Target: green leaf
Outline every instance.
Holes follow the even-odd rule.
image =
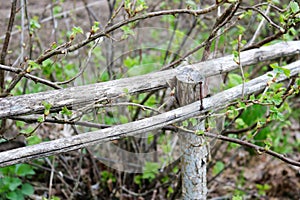
[[[196,135],[203,135],[204,134],[204,130],[196,130]]]
[[[31,19],[30,20],[30,31],[32,32],[36,29],[42,28],[41,27],[41,25],[39,23],[38,18],[39,17],[35,16]]]
[[[146,162],[144,167],[143,172],[142,178],[145,179],[149,179],[150,181],[153,180],[158,172],[160,166],[159,163],[153,162]]]
[[[38,144],[42,142],[41,138],[39,136],[35,135],[31,136],[26,138],[27,144],[27,145],[31,146],[30,145]]]
[[[267,109],[264,106],[256,104],[252,106],[247,108],[242,114],[240,118],[249,126],[255,123],[260,118],[264,115]]]
[[[271,100],[275,105],[279,105],[282,101],[282,98],[280,93],[276,93],[278,94],[274,94],[274,95],[271,99]]]
[[[72,33],[76,34],[74,35],[81,33],[79,34],[83,34],[83,31],[81,27],[77,27],[75,25],[72,29]]]
[[[129,94],[129,92],[128,88],[123,88],[123,92],[126,94]]]
[[[244,34],[245,31],[246,33],[246,28],[244,26],[238,25],[237,26],[239,35],[240,34]],[[242,40],[242,45],[244,43]]]
[[[174,190],[170,185],[167,190],[168,190],[168,195],[167,193],[168,197],[170,197],[170,195],[174,193]]]
[[[50,200],[61,200],[59,197],[53,196],[52,196]],[[47,199],[46,198],[46,200],[47,200]]]
[[[31,166],[27,164],[17,164],[16,166],[15,173],[20,176],[32,175],[36,174],[35,173],[33,169],[32,166]]]
[[[57,5],[53,7],[53,14],[56,15],[62,12],[63,10],[61,6],[59,5]]]
[[[192,126],[196,126],[198,123],[197,119],[193,118],[190,118],[189,121],[191,122]]]
[[[256,99],[254,94],[253,93],[250,97],[250,100],[253,101]]]
[[[49,102],[43,101],[42,102],[43,106],[44,104],[45,109],[50,110],[52,106]]]
[[[131,26],[123,26],[122,25],[121,30],[123,30],[124,34],[122,37],[122,39],[126,39],[128,36],[133,35],[134,36],[135,35],[134,31],[129,27]]]
[[[72,111],[70,110],[65,106],[62,108],[61,114],[68,116],[71,116],[72,115]]]
[[[239,64],[239,55],[238,51],[233,51],[233,54],[234,58],[233,59],[235,63]]]
[[[290,69],[282,68],[284,74],[288,77],[290,77]]]
[[[283,67],[281,67],[277,64],[279,63],[274,63],[270,64],[270,67],[273,68],[274,72],[277,74],[284,74],[288,77],[290,77],[290,70]]]
[[[242,200],[242,197],[238,195],[236,195],[232,197],[232,200]]]
[[[94,33],[98,31],[99,29],[99,24],[101,24],[97,21],[95,21],[93,27],[92,25],[92,30]]]
[[[45,121],[45,120],[44,116],[39,116],[37,120],[40,124],[41,123]]]
[[[32,60],[28,60],[28,67],[26,71],[29,72],[30,72],[35,69],[41,69],[40,65],[35,62]]]
[[[21,190],[22,194],[27,195],[32,195],[34,193],[34,189],[33,186],[28,183],[24,183],[26,184],[22,184]]]
[[[141,185],[142,181],[142,176],[141,175],[137,175],[135,176],[134,177],[134,183],[135,183],[139,185]]]
[[[18,190],[14,191],[12,191],[7,194],[6,197],[7,199],[12,200],[24,200],[24,197],[22,193]]]
[[[50,114],[50,110],[52,106],[49,102],[43,101],[42,102],[43,106],[45,107],[44,114],[45,116],[46,114],[46,116]]]
[[[246,127],[246,125],[243,119],[241,118],[237,118],[239,119],[235,119],[237,120],[235,121],[237,125],[237,128],[242,128]]]
[[[167,154],[171,152],[172,150],[171,144],[169,142],[168,144],[162,145],[162,149],[165,154]]]
[[[7,185],[10,191],[13,191],[17,189],[22,183],[21,179],[14,177],[4,177],[3,180],[4,185]]]
[[[243,81],[242,82],[242,77],[239,75],[234,73],[230,73],[228,76],[229,80],[228,85],[229,88],[236,86],[242,83]]]
[[[128,57],[123,61],[124,66],[128,68],[131,68],[139,64],[139,58],[137,57],[134,58]]]
[[[188,121],[186,120],[182,122],[183,127],[188,127]]]
[[[297,2],[293,1],[291,1],[290,4],[291,9],[294,14],[298,12],[299,10],[299,6]]]
[[[33,132],[34,131],[34,127],[30,126],[29,126],[24,130],[21,132],[26,135],[27,134],[29,134]]]
[[[21,121],[16,121],[16,126],[20,128],[23,128],[25,126],[25,122]]]
[[[103,82],[110,80],[109,79],[109,75],[107,71],[106,71],[102,73],[100,77],[100,81]]]
[[[184,3],[186,3],[188,8],[195,9],[197,9],[197,4],[192,0],[186,0],[186,2]]]
[[[225,167],[224,163],[220,161],[217,161],[213,168],[213,172],[212,170],[213,175],[216,175],[222,171]]]
[[[53,62],[51,59],[48,59],[42,62],[42,68],[43,74],[48,76],[51,75],[52,72],[54,71]]]

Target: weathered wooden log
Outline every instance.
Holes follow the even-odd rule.
[[[19,96],[2,98],[0,100],[0,118],[36,113],[43,113],[44,109],[43,101],[51,103],[53,112],[59,110],[65,106],[78,106],[97,101],[106,101],[127,93],[132,94],[146,92],[168,87],[167,82],[170,82],[176,75],[175,69],[170,69],[172,70],[161,71],[140,76],[105,82],[88,85],[37,93]],[[241,53],[241,64],[244,66],[255,64],[259,62],[279,58],[285,56],[295,55],[300,53],[300,41],[291,41],[246,51]],[[205,77],[221,74],[238,68],[239,66],[233,61],[233,55],[223,57],[194,64],[192,65]],[[0,69],[8,70],[6,66],[0,65]]]
[[[181,150],[182,154],[181,158],[182,194],[182,199],[206,199],[207,193],[206,169],[207,155],[207,149],[204,138],[191,133],[183,132],[179,132],[179,136],[181,140]],[[204,108],[202,100],[203,96],[202,89],[204,81],[204,77],[194,68],[190,67],[186,68],[182,68],[178,69],[178,73],[176,77],[176,95],[180,106],[184,106],[192,103],[199,100],[200,104],[199,108],[196,110],[203,110]],[[193,125],[192,121],[188,121],[186,129],[187,128],[190,130],[202,130],[204,133],[205,127],[204,120],[197,119],[197,125]]]
[[[0,167],[2,167],[34,159],[53,155],[79,149],[84,147],[111,141],[129,136],[135,135],[162,128],[168,125],[186,120],[193,117],[201,115],[208,111],[212,111],[225,107],[228,103],[242,97],[242,85],[240,85],[219,93],[211,97],[203,99],[204,110],[200,111],[199,109],[200,105],[199,101],[190,104],[168,112],[160,114],[155,116],[121,125],[113,126],[113,127],[65,138],[58,139],[53,141],[45,142],[35,145],[11,150],[0,153]],[[244,95],[252,94],[263,90],[272,78],[268,75],[270,73],[263,75],[245,83],[245,91]],[[290,76],[294,76],[300,74],[300,61],[297,61],[286,66],[286,68],[290,70]],[[278,82],[288,79],[285,75],[281,75],[275,80]]]

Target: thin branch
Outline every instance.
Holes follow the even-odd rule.
[[[265,24],[265,20],[267,19],[263,18],[259,24],[254,34],[251,39],[245,47],[252,45],[260,33],[264,24]],[[269,4],[267,9],[264,14],[266,16],[267,16],[270,10],[270,6],[271,8],[270,4]]]
[[[95,128],[102,129],[111,127],[110,125],[95,123],[83,121],[73,121],[62,119],[49,119],[47,118],[43,121],[46,123],[64,124],[77,125],[91,128]],[[23,116],[25,117],[12,117],[8,119],[10,119],[18,121],[22,121],[28,123],[38,123],[39,118],[37,117],[27,117]]]
[[[11,10],[10,17],[7,29],[6,34],[3,45],[0,57],[0,64],[5,64],[5,60],[7,53],[8,48],[10,39],[11,37],[11,33],[13,26],[16,13],[16,8],[17,0],[13,0],[11,6]],[[0,70],[0,93],[2,93],[4,91],[5,83],[4,71],[2,70]]]
[[[180,16],[177,16],[175,20],[175,23],[173,28],[171,37],[168,43],[167,50],[165,52],[163,63],[164,66],[165,64],[167,59],[169,55],[168,56],[169,52],[169,51],[173,42],[177,28],[178,28],[179,20]],[[181,0],[179,5],[178,8],[180,9],[182,7],[183,1]]]
[[[210,34],[208,38],[208,40],[210,40],[205,46],[203,53],[203,55],[201,61],[204,61],[208,59],[210,54],[210,50],[212,42],[210,39],[215,37],[216,35],[221,34],[220,32],[221,28],[227,24],[231,20],[238,8],[240,4],[240,1],[237,1],[237,2],[230,5],[224,12],[224,13],[217,18],[215,23],[213,27],[213,31]]]
[[[93,50],[99,45],[102,43],[101,37],[100,39],[95,41],[95,43],[91,48],[88,53],[88,55],[86,59],[85,60],[84,66],[82,68],[76,75],[68,80],[61,82],[55,82],[55,84],[60,85],[67,84],[73,81],[81,75],[85,71],[88,66],[88,64],[92,55]]]
[[[256,150],[258,154],[260,154],[265,153],[277,158],[289,164],[300,167],[300,162],[294,160],[286,157],[283,155],[273,151],[265,148],[246,141],[240,139],[232,138],[225,136],[208,132],[204,132],[202,135],[207,137],[219,139],[220,140],[229,142],[242,145],[243,146],[251,148]],[[196,131],[191,130],[180,127],[179,129],[182,131],[190,133],[196,134]]]
[[[284,9],[282,9],[278,7],[273,4],[268,2],[263,2],[265,3],[260,3],[255,5],[254,7],[261,7],[267,5],[280,12],[281,13],[286,12],[289,8],[291,6],[289,6]]]
[[[5,65],[1,65],[0,63],[0,69],[5,71],[9,71],[17,74],[21,74],[23,73],[26,78],[30,79],[35,82],[38,83],[36,82],[46,85],[55,89],[61,89],[63,88],[57,85],[57,84],[47,80],[24,72],[25,71],[19,68],[10,67]]]
[[[283,27],[281,27],[272,21],[267,15],[268,12],[266,10],[266,13],[264,13],[259,9],[255,7],[242,7],[242,6],[239,8],[246,10],[246,11],[249,10],[253,10],[257,12],[265,19],[274,27],[279,30],[283,29],[281,28]]]
[[[242,64],[241,63],[241,58],[240,54],[241,55],[242,35],[239,35],[238,40],[238,64],[241,72],[243,84],[242,91],[242,99],[244,99],[245,83],[245,78]]]
[[[299,10],[298,12],[294,13],[291,15],[289,17],[286,21],[286,23],[284,27],[282,28],[276,33],[268,37],[257,43],[246,47],[242,49],[242,51],[249,50],[254,48],[258,48],[265,44],[274,40],[280,37],[286,33],[292,27],[293,27],[300,23],[299,22],[295,23],[297,24],[289,25],[288,21],[295,18],[300,12]]]
[[[260,146],[258,146],[249,142],[244,141],[239,139],[233,138],[228,137],[211,133],[205,132],[204,135],[208,137],[215,138],[225,141],[234,143],[239,144],[243,146],[248,147],[254,149],[260,154],[265,153],[277,158],[289,164],[300,167],[300,162],[294,160],[286,157],[283,155],[273,151]]]
[[[217,33],[220,27],[219,26],[214,29],[211,34],[211,35],[215,35],[213,37],[209,37],[208,39],[204,41],[199,45],[190,51],[186,53],[181,57],[177,60],[176,60],[171,63],[167,65],[160,69],[163,70],[161,71],[169,69],[179,64],[183,61],[189,56],[193,54],[214,40],[219,37],[223,34],[225,33],[236,24],[239,19],[236,20],[230,23],[230,25],[226,28],[219,34],[213,34],[213,32],[215,32]]]

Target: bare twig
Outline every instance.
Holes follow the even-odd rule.
[[[5,71],[9,71],[14,73],[19,74],[23,73],[26,78],[30,79],[35,82],[38,82],[53,88],[57,89],[61,89],[63,87],[58,86],[57,84],[47,80],[24,72],[25,71],[19,68],[16,68],[3,65],[0,65],[0,69]]]
[[[6,32],[6,34],[2,49],[0,57],[0,64],[5,64],[5,59],[6,57],[9,44],[11,35],[11,33],[13,26],[16,13],[16,8],[17,0],[13,0],[11,6],[11,10],[10,17],[8,25]],[[0,70],[0,93],[2,93],[4,91],[5,83],[4,71],[2,70]]]
[[[269,11],[264,12],[266,13],[264,13],[259,9],[255,7],[242,7],[242,6],[239,8],[246,10],[253,10],[257,12],[265,19],[274,27],[279,30],[280,30],[283,28],[281,27],[275,23],[267,16],[268,12]],[[268,10],[270,7],[268,7],[268,9],[266,10]]]
[[[295,166],[300,166],[300,162],[294,160],[286,157],[283,155],[268,149],[243,140],[229,137],[221,135],[208,132],[204,132],[203,135],[207,137],[216,138],[220,140],[221,140],[233,143],[239,144],[243,146],[251,148],[257,151],[258,155],[259,154],[265,153],[277,158],[289,164],[291,164]],[[190,133],[192,133],[196,134],[196,131],[190,130],[180,127],[180,130]]]
[[[193,54],[205,46],[212,41],[219,37],[225,33],[236,24],[239,19],[237,19],[229,24],[220,34],[214,34],[214,36],[213,37],[209,37],[208,39],[204,41],[199,45],[190,51],[186,53],[177,60],[176,60],[171,63],[167,65],[160,69],[162,70],[166,70],[175,66],[181,63],[184,59]],[[219,28],[219,26],[212,31],[211,35],[213,35],[213,32],[218,32]]]
[[[99,39],[95,41],[95,43],[91,48],[88,53],[88,55],[86,59],[85,58],[85,62],[84,65],[76,75],[68,80],[61,82],[55,82],[55,84],[60,85],[67,84],[73,81],[77,78],[85,71],[88,66],[88,64],[92,55],[93,50],[99,45],[101,44],[103,40],[100,40],[103,38],[99,38]]]
[[[252,45],[253,43],[259,35],[261,31],[266,19],[264,17],[259,24],[254,34],[251,39],[245,47]],[[269,12],[271,7],[270,4],[269,4],[267,9],[264,14],[266,16],[267,16]]]
[[[285,21],[287,21],[284,27],[283,27],[276,33],[266,38],[261,41],[249,46],[243,48],[242,51],[249,50],[249,49],[258,48],[265,44],[274,40],[280,37],[285,34],[288,30],[290,28],[296,26],[300,22],[294,23],[292,25],[288,23],[288,21],[295,18],[300,12],[299,10],[298,12],[294,13],[288,17],[290,18]]]
[[[241,61],[241,56],[239,55],[241,55],[242,35],[239,35],[238,40],[238,63],[237,63],[239,66],[241,72],[243,84],[242,91],[242,99],[244,99],[245,83],[245,78],[243,68]]]

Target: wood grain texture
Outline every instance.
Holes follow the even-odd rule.
[[[97,101],[104,101],[116,98],[127,93],[131,94],[147,92],[168,87],[167,83],[176,76],[176,69],[170,69],[172,70],[161,71],[135,77],[127,78],[105,82],[82,86],[75,87],[38,93],[12,97],[8,97],[0,99],[0,118],[35,113],[43,113],[44,109],[42,102],[45,101],[52,104],[52,111],[60,110],[64,106],[78,106]],[[246,66],[273,59],[285,56],[295,55],[300,53],[300,41],[292,41],[290,42],[284,42],[273,45],[247,51],[241,53],[241,62],[243,66]],[[191,67],[196,68],[203,77],[207,77],[216,75],[233,70],[238,68],[238,66],[233,60],[233,55],[227,56],[182,67]]]
[[[200,137],[192,133],[182,132],[184,131],[179,131],[179,137],[181,142],[181,146],[180,144],[182,154],[181,159],[182,193],[182,199],[206,199],[208,189],[207,188],[206,174],[207,162],[207,147],[205,143],[204,137]],[[179,106],[184,106],[192,103],[196,101],[200,102],[200,82],[202,83],[204,80],[200,72],[191,68],[183,68],[177,72],[181,72],[176,75],[176,88],[175,93],[179,102]],[[185,127],[192,131],[201,130],[204,132],[205,128],[205,124],[204,120],[197,119],[197,123],[196,125],[189,121]],[[200,106],[196,110],[204,110]]]
[[[188,119],[197,116],[203,116],[205,112],[211,111],[212,112],[220,108],[226,107],[227,104],[241,97],[242,93],[242,84],[233,88],[224,91],[203,100],[203,104],[205,105],[204,110],[200,111],[199,109],[200,103],[198,101],[171,111],[141,120],[96,131],[86,133],[67,138],[63,138],[52,141],[46,142],[31,146],[24,147],[3,152],[0,153],[0,167],[2,167],[34,159],[48,156],[79,149],[88,146],[102,143],[118,139],[129,136],[135,135],[153,130],[159,129],[168,125]],[[266,87],[267,83],[271,78],[266,74],[245,83],[245,96],[262,90]],[[290,71],[291,77],[300,74],[300,60],[286,66]],[[279,82],[289,78],[281,74],[275,81]]]

